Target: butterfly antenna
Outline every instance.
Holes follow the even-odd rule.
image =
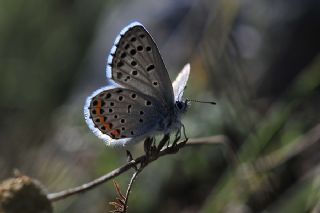
[[[216,102],[210,101],[201,101],[197,100],[187,99],[187,101],[192,102],[205,103],[209,104],[216,105]]]

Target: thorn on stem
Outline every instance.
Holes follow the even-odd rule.
[[[116,200],[108,203],[112,206],[113,206],[114,209],[109,212],[115,213],[118,212],[126,212],[127,207],[126,205],[126,201],[127,197],[124,195],[122,193],[120,189],[120,185],[115,181],[113,179],[113,183],[117,194]]]

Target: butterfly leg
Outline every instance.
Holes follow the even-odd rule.
[[[133,158],[131,152],[128,150],[126,150],[127,158],[127,162],[129,162],[133,161]],[[133,165],[133,167],[135,170],[136,171],[139,169],[135,166],[137,165]]]
[[[184,143],[185,144],[188,140],[188,138],[186,134],[185,127],[183,123],[179,123],[181,124],[181,128],[178,129],[176,133],[175,139],[173,143],[173,145],[174,147],[181,138],[181,129],[182,129],[184,137],[184,140],[180,143]]]
[[[144,150],[147,156],[151,154],[153,149],[154,149],[154,139],[155,141],[154,137],[147,137],[144,142]]]
[[[155,145],[155,138],[153,137],[147,137],[144,142],[144,149],[146,158],[145,159],[141,164],[141,167],[145,166],[150,160],[151,159],[156,156],[157,151],[157,147]]]
[[[175,135],[175,138],[172,144],[172,147],[176,146],[177,142],[180,140],[181,136],[181,129],[178,129]]]
[[[187,134],[186,136],[185,126],[181,123],[184,136],[185,139],[184,140],[182,143],[187,143],[188,139]]]
[[[127,158],[127,162],[129,162],[133,160],[133,158],[131,152],[128,150],[126,150]]]
[[[168,143],[169,145],[170,139],[170,134],[165,134],[161,141],[160,140],[159,144],[157,148],[157,152],[159,153],[165,144]]]
[[[186,138],[185,128],[183,124],[181,124],[181,126],[180,130],[179,128],[176,133],[175,138],[170,148],[171,148],[173,152],[177,152],[181,147],[182,145],[183,147],[188,140],[187,136]],[[181,128],[182,128],[183,133],[185,138],[183,141],[178,144],[178,142],[181,138]]]

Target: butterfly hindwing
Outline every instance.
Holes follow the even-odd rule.
[[[127,139],[134,138],[141,136],[155,128],[157,124],[157,120],[160,119],[162,114],[157,107],[158,103],[153,97],[145,95],[137,91],[123,88],[117,88],[111,89],[107,88],[106,90],[101,89],[94,93],[92,96],[88,98],[88,102],[86,106],[86,111],[87,121],[89,125],[93,125],[93,129],[98,131],[96,135],[103,139],[108,143],[112,143],[112,141],[127,138]]]
[[[135,22],[122,30],[115,42],[114,46],[108,59],[107,72],[107,76],[120,85],[126,88],[141,92],[142,93],[157,98],[164,107],[168,109],[167,105],[173,106],[174,102],[173,91],[170,79],[157,47],[150,35],[141,24]]]

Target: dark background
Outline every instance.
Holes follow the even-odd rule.
[[[86,97],[98,88],[106,85],[105,60],[116,36],[123,27],[136,20],[144,24],[156,41],[172,79],[187,62],[191,63],[191,73],[185,97],[203,100],[215,100],[218,104],[214,106],[193,103],[183,120],[189,138],[217,135],[226,135],[236,153],[239,161],[230,162],[225,145],[212,145],[186,148],[174,156],[165,157],[148,166],[138,178],[129,201],[129,212],[271,212],[320,212],[319,154],[320,142],[320,56],[320,2],[316,0],[269,0],[255,1],[215,0],[175,0],[94,1],[76,0],[65,1],[47,0],[12,1],[0,0],[0,179],[4,180],[12,175],[14,168],[38,180],[52,193],[84,183],[110,171],[126,162],[125,150],[107,147],[91,133],[84,121],[83,108]],[[108,203],[116,197],[112,181],[82,195],[72,197],[54,204],[55,212],[107,212],[111,209]],[[132,172],[128,172],[116,179],[125,191]],[[143,153],[142,144],[130,148],[135,157]]]

